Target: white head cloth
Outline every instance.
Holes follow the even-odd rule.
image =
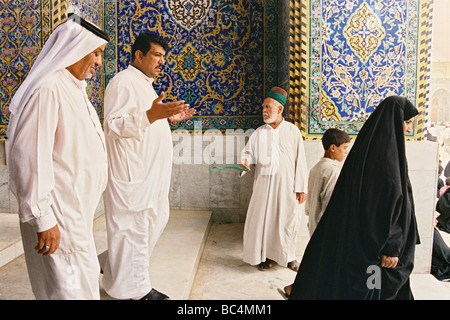
[[[65,68],[75,63],[108,41],[84,27],[80,24],[80,18],[74,15],[63,23],[58,26],[52,33],[46,42],[35,61],[27,76],[16,92],[12,99],[9,107],[10,117],[7,134],[11,146],[13,144],[14,134],[23,109],[26,104],[34,92],[46,78],[46,76],[52,73]],[[87,24],[84,20],[82,24]]]

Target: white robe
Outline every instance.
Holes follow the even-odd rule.
[[[327,206],[330,199],[341,169],[341,163],[336,160],[333,160],[328,158],[322,157],[318,163],[310,170],[308,181],[308,188],[309,192],[305,208],[305,213],[308,217],[308,229],[311,237]]]
[[[93,219],[95,211],[107,182],[107,162],[103,131],[96,112],[89,101],[85,90],[86,82],[78,80],[68,70],[64,69],[50,74],[29,99],[16,126],[14,139],[9,151],[9,164],[11,175],[15,183],[12,191],[18,199],[23,243],[28,270],[34,294],[37,299],[99,299],[99,267],[93,235]],[[43,256],[34,249],[37,243],[37,232],[49,229],[57,223],[60,233],[60,245],[56,252],[48,256]]]
[[[172,164],[172,141],[170,128],[167,119],[158,120],[150,124],[145,113],[151,106],[157,95],[152,85],[153,79],[146,76],[132,65],[120,72],[111,80],[106,89],[104,109],[105,114],[104,125],[109,161],[109,179],[104,198],[108,237],[108,251],[99,257],[103,270],[103,286],[109,295],[118,299],[139,299],[151,290],[149,270],[149,259],[155,245],[166,225],[169,217],[169,193]]]
[[[302,192],[307,193],[307,169],[302,136],[296,126],[283,120],[275,130],[267,124],[260,127],[252,134],[241,155],[241,159],[247,158],[251,164],[255,164],[255,172],[253,190],[247,213],[244,230],[243,253],[244,262],[254,265],[264,262],[267,258],[271,259],[284,266],[289,262],[295,260],[296,243],[300,216],[300,206],[295,194]]]

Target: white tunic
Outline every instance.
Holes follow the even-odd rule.
[[[104,110],[105,114],[104,125],[109,161],[109,181],[104,195],[104,199],[108,236],[108,253],[100,257],[104,273],[103,285],[108,294],[119,299],[141,298],[152,289],[148,270],[150,255],[168,221],[169,215],[169,193],[172,164],[172,141],[170,128],[167,119],[158,120],[150,125],[146,113],[157,95],[152,85],[153,79],[146,76],[138,69],[130,65],[127,69],[120,72],[111,80],[106,89]]]
[[[255,173],[252,197],[249,204],[244,230],[244,244],[243,260],[252,265],[259,264],[269,258],[284,266],[289,262],[295,260],[295,256],[297,232],[300,216],[300,206],[295,194],[302,192],[307,193],[307,169],[302,136],[296,126],[283,120],[275,130],[267,124],[260,127],[253,133],[242,153],[241,158],[248,158],[251,164],[255,164]]]
[[[98,283],[99,267],[92,230],[94,213],[107,182],[107,161],[103,132],[96,111],[88,100],[85,89],[86,82],[78,80],[68,70],[64,69],[51,74],[33,94],[24,108],[16,129],[14,141],[9,150],[9,162],[11,177],[15,182],[13,192],[19,201],[19,210],[26,260],[33,291],[37,299],[99,299],[99,290]],[[34,249],[37,243],[36,232],[47,230],[57,224],[61,234],[60,245],[56,252],[48,256],[43,256]]]
[[[309,192],[305,208],[305,214],[309,216],[308,225],[310,236],[312,235],[326,208],[330,199],[341,169],[341,163],[336,160],[333,160],[328,158],[322,157],[318,163],[310,170],[308,181],[308,188]]]

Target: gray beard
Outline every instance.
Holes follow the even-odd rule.
[[[272,116],[271,118],[263,119],[266,124],[270,124],[275,122],[277,119],[277,115]]]

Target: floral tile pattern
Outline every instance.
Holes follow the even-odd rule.
[[[279,0],[20,0],[0,0],[0,137],[4,139],[9,117],[8,104],[49,35],[58,22],[57,15],[64,16],[64,10],[73,11],[104,28],[111,37],[105,52],[103,70],[89,81],[88,93],[101,119],[104,88],[112,77],[128,65],[130,58],[131,44],[141,31],[154,32],[166,38],[170,46],[163,72],[155,81],[157,92],[166,91],[167,100],[184,99],[197,109],[197,116],[171,128],[202,129],[244,129],[256,128],[262,124],[260,106],[268,89],[278,84],[279,50],[279,23],[293,24],[293,20],[280,22],[278,16]],[[300,3],[305,29],[300,29],[301,35],[291,34],[292,39],[306,47],[297,58],[301,63],[300,72],[291,69],[291,80],[303,90],[301,96],[291,88],[291,107],[290,113],[306,138],[319,138],[328,127],[337,127],[355,136],[365,120],[384,97],[393,94],[405,96],[417,105],[421,114],[416,122],[413,138],[421,138],[427,110],[427,103],[430,14],[429,9],[432,0],[290,0],[291,5]],[[292,102],[298,101],[299,107]]]
[[[423,100],[418,99],[422,88],[417,80],[427,74],[419,66],[420,55],[419,44],[422,21],[429,22],[430,17],[420,14],[422,3],[430,1],[408,0],[349,0],[345,1],[327,0],[309,0],[308,7],[307,21],[310,30],[308,56],[308,98],[305,112],[307,117],[304,130],[309,137],[320,136],[328,127],[337,127],[355,136],[363,124],[380,102],[386,97],[394,94],[406,97],[416,105],[424,109]]]
[[[103,24],[103,2],[99,0],[16,0],[0,0],[0,122],[0,138],[6,138],[6,132],[9,119],[9,103],[14,94],[26,76],[37,56],[54,28],[66,18],[66,14],[69,7],[88,20],[100,26]],[[103,72],[99,71],[93,78],[88,80],[88,94],[99,115],[102,113],[104,84]]]
[[[5,136],[7,126],[9,119],[9,112],[8,108],[9,102],[26,75],[42,46],[44,38],[47,34],[50,26],[50,15],[48,2],[42,5],[36,1],[20,1],[0,0],[0,108],[1,112],[0,117],[0,136]]]
[[[130,60],[131,45],[139,32],[151,32],[159,34],[169,42],[170,49],[166,56],[166,64],[162,74],[154,81],[157,92],[166,91],[167,101],[183,99],[198,110],[196,116],[174,127],[181,127],[192,130],[196,121],[204,129],[242,129],[255,128],[263,124],[260,107],[266,90],[277,83],[276,57],[277,53],[277,21],[276,16],[277,1],[250,0],[246,1],[239,0],[217,1],[212,0],[192,1],[170,0],[136,1],[123,0],[115,1],[105,0],[105,28],[117,44],[106,50],[107,67],[106,72],[108,80],[117,72],[126,68]]]

